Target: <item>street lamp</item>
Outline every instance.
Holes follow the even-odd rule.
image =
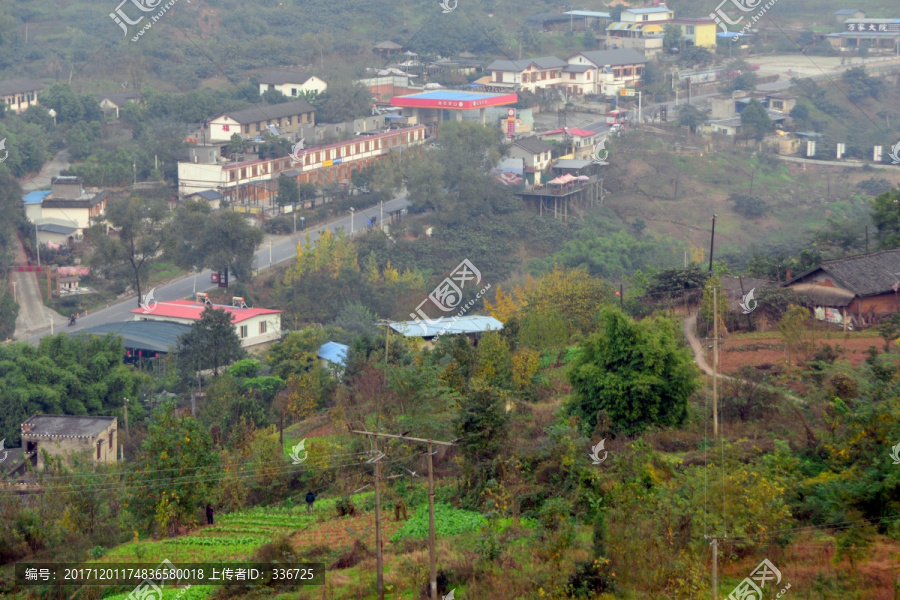
[[[354,233],[354,222],[355,208],[351,207],[350,206],[349,211],[351,214],[351,237]]]

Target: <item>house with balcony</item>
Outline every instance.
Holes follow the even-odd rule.
[[[610,96],[617,94],[620,89],[634,87],[639,84],[643,70],[648,60],[643,54],[633,49],[617,49],[611,50],[582,52],[569,57],[567,60],[568,66],[587,67],[584,78],[585,83],[581,89],[581,93]],[[592,83],[587,83],[588,73]]]
[[[549,89],[565,85],[566,79],[563,75],[563,70],[566,66],[567,62],[553,56],[547,56],[530,59],[514,60],[494,60],[487,68],[491,75],[490,85],[492,89],[505,88],[511,91],[525,90],[533,92],[543,89]]]
[[[291,177],[299,183],[319,184],[348,181],[353,171],[364,169],[393,152],[424,143],[426,126],[419,125],[358,137],[350,140],[306,148],[293,156],[235,161],[224,160],[215,146],[199,146],[192,148],[189,160],[178,161],[179,197],[184,198],[199,192],[217,191],[224,196],[220,201],[233,208],[237,205],[246,205],[247,212],[259,212],[266,204],[274,208],[277,191],[277,180],[280,175]]]
[[[545,141],[551,141],[559,143],[564,147],[564,151],[560,153],[562,157],[577,159],[583,159],[591,157],[595,146],[605,135],[595,132],[579,128],[571,127],[565,127],[539,134],[540,138]]]
[[[7,104],[7,109],[18,114],[33,105],[38,105],[37,92],[44,89],[44,85],[31,79],[25,78],[17,78],[3,81],[0,81],[0,100]]]
[[[302,125],[310,124],[314,125],[315,121],[314,115],[315,109],[307,102],[302,100],[270,105],[268,104],[237,111],[233,111],[222,114],[209,121],[210,142],[229,142],[232,136],[236,133],[246,137],[253,137],[261,135],[271,125],[275,125],[281,132],[290,133],[299,131]]]
[[[259,81],[259,91],[261,95],[268,91],[277,91],[288,97],[296,97],[307,92],[318,94],[324,93],[327,89],[327,83],[315,75],[288,71],[270,71],[262,76]]]

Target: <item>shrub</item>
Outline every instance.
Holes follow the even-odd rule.
[[[768,206],[763,200],[746,194],[738,194],[736,193],[729,196],[729,200],[734,206],[734,210],[740,214],[747,217],[756,217],[764,215],[767,212]]]

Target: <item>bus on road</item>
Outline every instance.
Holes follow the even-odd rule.
[[[606,125],[614,125],[616,124],[623,125],[628,122],[628,110],[620,110],[616,109],[618,110],[613,110],[606,113]]]

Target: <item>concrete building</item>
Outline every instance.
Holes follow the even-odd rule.
[[[610,96],[617,94],[620,89],[637,86],[640,81],[643,70],[648,60],[644,55],[633,49],[616,49],[612,50],[583,52],[570,56],[566,62],[571,66],[583,66],[588,68],[589,77],[585,78],[581,93]]]
[[[242,110],[228,112],[211,119],[209,123],[210,142],[229,142],[233,134],[237,133],[247,137],[253,137],[261,135],[267,129],[269,125],[273,125],[283,132],[297,132],[303,124],[315,124],[314,114],[315,110],[310,104],[303,100],[299,100],[280,104],[258,106]]]
[[[540,89],[550,89],[564,84],[563,69],[567,62],[553,56],[517,60],[496,60],[486,67],[491,75],[491,84],[493,88],[504,87],[512,91],[524,90],[534,92]]]
[[[866,17],[866,13],[864,11],[857,9],[842,9],[835,11],[834,15],[836,23],[843,23],[850,19],[861,19]]]
[[[304,149],[294,156],[236,162],[224,161],[215,153],[204,154],[211,162],[202,162],[199,155],[189,161],[178,162],[179,194],[182,198],[195,193],[214,190],[222,194],[229,205],[240,204],[255,204],[261,206],[273,202],[277,191],[277,178],[283,174],[293,178],[299,183],[322,183],[348,181],[352,172],[365,168],[391,153],[410,146],[425,143],[425,126],[414,126],[366,136],[360,136],[350,140]]]
[[[127,104],[132,103],[137,104],[141,100],[137,94],[130,92],[121,93],[99,94],[95,95],[104,113],[107,117],[119,119],[120,114],[120,110],[124,108]]]
[[[310,92],[318,94],[324,93],[327,89],[327,83],[315,75],[288,71],[271,71],[261,77],[259,83],[259,90],[261,95],[268,91],[277,91],[288,97],[296,97],[306,92]]]
[[[80,177],[72,176],[58,176],[51,179],[51,191],[41,199],[39,206],[35,203],[26,204],[26,213],[39,229],[43,225],[53,225],[70,229],[67,236],[75,240],[81,239],[84,230],[92,225],[92,219],[102,216],[105,212],[110,194],[104,190],[84,190]],[[61,232],[58,227],[45,230],[58,236]],[[59,242],[57,238],[41,240]]]
[[[117,418],[108,416],[35,415],[21,425],[21,434],[23,458],[39,471],[44,468],[43,451],[54,457],[64,457],[68,461],[73,455],[81,454],[93,462],[102,463],[117,462]]]
[[[541,174],[550,166],[552,150],[551,146],[535,136],[516,139],[511,145],[509,158],[519,158],[524,160],[524,177],[526,184],[531,185],[541,184]]]
[[[556,129],[538,135],[542,140],[559,142],[565,146],[565,153],[568,158],[581,159],[590,157],[593,153],[594,146],[606,135],[583,129],[570,127]]]
[[[833,47],[843,52],[857,52],[861,47],[866,47],[870,53],[879,54],[900,54],[900,18],[851,18],[844,21],[839,32],[826,34],[824,39]]]
[[[44,89],[44,85],[31,79],[25,78],[19,78],[2,81],[0,81],[0,100],[6,103],[8,110],[18,114],[33,105],[39,105],[37,96],[37,92]]]
[[[233,324],[243,346],[247,347],[275,340],[281,337],[281,311],[273,309],[249,308],[242,304],[242,306],[214,305],[210,303],[184,300],[157,303],[156,307],[147,312],[143,307],[129,311],[136,316],[133,320],[166,321],[191,325],[199,321],[204,310],[209,306],[215,309],[222,309],[233,316]]]

